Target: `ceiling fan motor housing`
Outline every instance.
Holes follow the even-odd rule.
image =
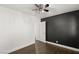
[[[49,4],[36,4],[35,4],[37,8],[38,6],[39,11],[43,11],[47,12],[50,11],[46,8],[49,7]]]

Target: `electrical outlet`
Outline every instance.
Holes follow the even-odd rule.
[[[58,40],[55,42],[58,43]]]

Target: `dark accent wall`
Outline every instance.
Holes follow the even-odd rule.
[[[70,12],[58,15],[49,17],[47,18],[43,18],[42,21],[46,21],[46,40],[52,42],[58,43],[64,45],[71,46],[72,47],[79,48],[79,11],[72,11],[74,12]]]

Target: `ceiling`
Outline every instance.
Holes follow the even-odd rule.
[[[35,4],[0,4],[0,6],[6,7],[20,11],[25,12],[29,11],[27,10],[31,11],[33,11],[31,10],[37,7],[33,5]]]
[[[51,11],[47,13],[47,12],[42,13],[38,14],[43,18],[56,15],[63,13],[69,12],[72,11],[79,10],[79,4],[49,4],[51,5],[47,8]],[[39,13],[34,10],[37,8],[34,4],[0,4],[0,6],[1,6],[13,9],[27,13],[28,11],[37,13],[37,14]],[[40,15],[40,14],[41,14],[42,15]]]

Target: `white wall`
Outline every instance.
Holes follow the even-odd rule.
[[[16,50],[17,49],[27,46],[34,43],[35,41],[34,24],[35,26],[34,21],[36,19],[35,16],[34,16],[30,14],[21,13],[21,12],[7,8],[3,7],[0,6],[0,53],[8,53]]]
[[[40,41],[45,42],[46,42],[46,22],[40,22],[40,34],[39,32],[40,36]]]
[[[38,16],[37,19],[35,22],[35,34],[36,40],[42,41],[45,42],[46,40],[46,22],[41,22],[41,20]]]
[[[46,37],[45,37],[46,35],[45,32],[46,34],[45,29],[46,31],[45,23],[47,22],[41,22],[41,18],[39,16],[41,15],[37,15],[35,22],[35,36],[36,40],[42,41],[45,42],[46,41]]]

